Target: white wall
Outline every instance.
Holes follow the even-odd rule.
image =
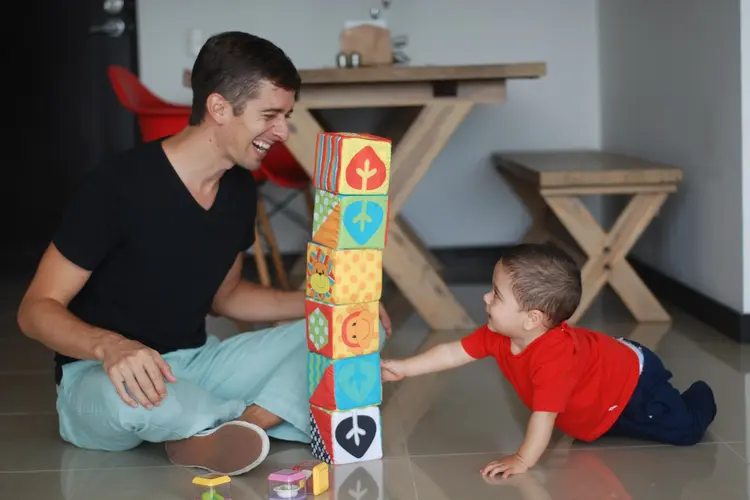
[[[743,145],[742,158],[743,167],[742,176],[742,196],[743,200],[742,213],[743,227],[742,231],[743,237],[743,313],[750,313],[750,0],[740,0],[741,58],[741,85],[742,141]],[[748,387],[750,391],[750,374],[748,380]],[[750,444],[750,430],[747,437]],[[750,429],[750,420],[747,427]],[[750,397],[747,404],[750,405]],[[750,411],[747,416],[750,419]]]
[[[514,242],[525,230],[529,221],[524,209],[488,163],[490,152],[499,149],[599,147],[600,141],[597,0],[469,0],[437,3],[426,0],[396,0],[386,15],[393,33],[409,35],[408,53],[414,64],[460,64],[506,62],[543,61],[548,64],[548,75],[537,81],[520,81],[510,84],[507,104],[478,107],[470,114],[405,207],[405,215],[429,246],[436,247],[493,245]],[[345,20],[366,18],[373,0],[280,0],[273,2],[252,2],[245,0],[139,0],[140,73],[145,84],[162,97],[179,102],[190,102],[190,92],[181,86],[181,72],[194,62],[187,48],[190,29],[200,28],[206,36],[220,31],[238,29],[269,38],[283,48],[301,69],[332,65],[338,48],[338,35]],[[278,216],[272,220],[283,251],[300,251],[309,238],[310,233]],[[268,193],[278,198],[284,193],[272,192]],[[294,205],[302,213],[302,203]]]
[[[683,167],[686,179],[678,194],[668,201],[659,218],[647,231],[634,253],[637,257],[683,283],[737,310],[748,309],[748,298],[743,301],[742,144],[741,113],[739,0],[719,0],[708,3],[704,0],[600,0],[601,119],[603,147],[639,155]]]

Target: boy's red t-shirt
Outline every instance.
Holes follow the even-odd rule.
[[[512,354],[510,338],[491,331],[486,325],[462,339],[462,344],[467,354],[476,359],[494,357],[506,378],[511,382],[522,401],[531,411],[557,412],[556,427],[575,438],[585,441],[593,441],[609,430],[630,400],[639,379],[640,368],[638,356],[632,349],[615,339],[601,333],[567,325],[563,323],[535,340],[517,355]]]

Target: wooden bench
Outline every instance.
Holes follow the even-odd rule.
[[[674,193],[683,176],[682,171],[678,168],[623,155],[596,151],[566,151],[562,152],[496,153],[492,159],[496,167],[527,206],[532,216],[532,226],[524,238],[524,242],[554,241],[585,263],[582,268],[583,293],[579,308],[569,320],[571,324],[576,323],[589,308],[604,286],[609,284],[639,322],[669,322],[670,316],[626,260],[627,255],[658,212],[670,193]],[[631,199],[619,216],[609,232],[605,232],[580,199],[583,195],[632,195]],[[579,252],[569,244],[570,237],[584,253]]]

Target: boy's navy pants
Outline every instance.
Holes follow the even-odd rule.
[[[639,381],[629,402],[619,418],[606,435],[624,436],[675,445],[687,446],[700,442],[707,428],[714,418],[717,412],[713,392],[704,381],[697,381],[682,394],[670,384],[672,373],[666,369],[660,358],[649,349],[634,341],[623,339],[641,351],[643,355],[643,367]]]

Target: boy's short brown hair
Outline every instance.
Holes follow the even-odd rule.
[[[565,252],[553,244],[519,244],[504,251],[500,260],[501,265],[510,278],[512,291],[516,300],[524,311],[538,310],[546,315],[549,328],[555,327],[573,315],[581,300],[582,286],[580,269],[573,259]]]

